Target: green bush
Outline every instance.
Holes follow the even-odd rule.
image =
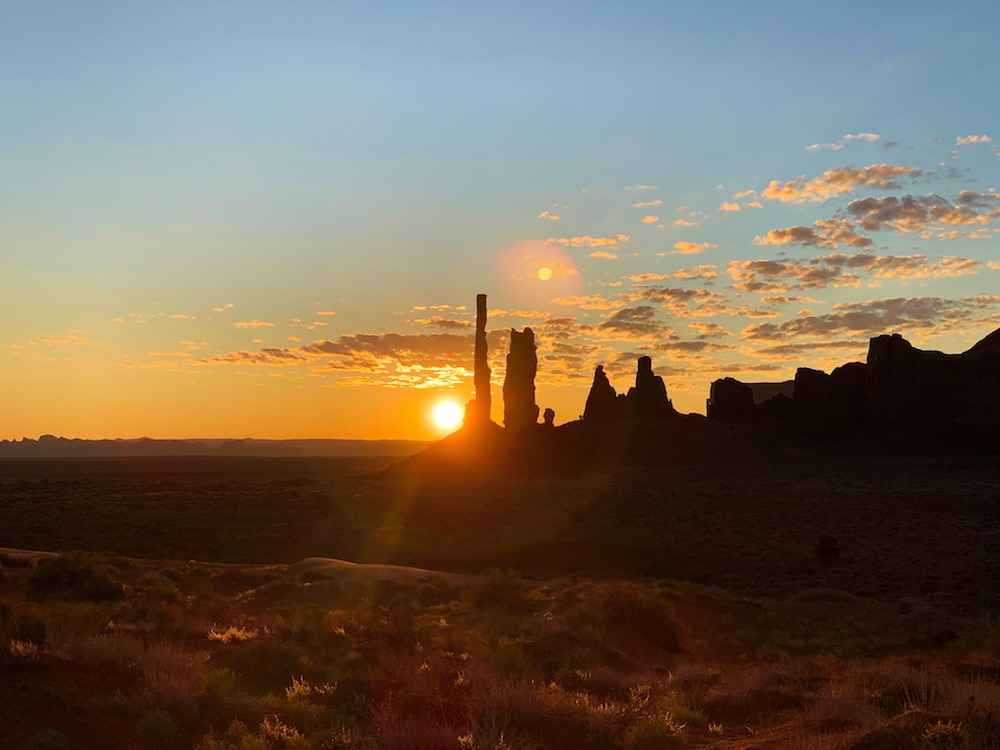
[[[158,709],[147,712],[139,722],[138,731],[139,736],[144,746],[150,748],[168,748],[173,747],[173,743],[177,730],[175,723],[165,711]]]

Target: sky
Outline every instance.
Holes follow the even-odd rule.
[[[825,370],[865,357],[870,336],[899,332],[919,347],[959,353],[1000,326],[1000,101],[994,87],[1000,8],[996,3],[604,2],[58,2],[6,0],[0,14],[0,440],[53,435],[83,438],[436,438],[444,434],[429,415],[441,399],[463,404],[471,398],[475,295],[487,293],[495,420],[502,421],[501,389],[509,329],[533,328],[538,346],[537,402],[555,410],[557,425],[580,417],[597,363],[620,393],[634,381],[635,358],[648,354],[679,411],[703,413],[711,381],[782,382],[803,365]]]

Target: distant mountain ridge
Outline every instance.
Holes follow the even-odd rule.
[[[247,456],[274,457],[407,456],[418,453],[429,445],[429,441],[397,440],[298,439],[285,440],[243,439],[198,439],[160,440],[151,438],[90,440],[43,435],[37,440],[28,438],[10,441],[0,441],[0,458],[44,458],[170,456]]]

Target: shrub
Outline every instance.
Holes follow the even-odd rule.
[[[138,735],[145,746],[151,748],[169,748],[173,746],[173,741],[177,731],[177,727],[169,715],[164,710],[156,709],[146,713],[140,721],[138,728]]]
[[[124,597],[123,587],[111,580],[107,566],[92,556],[85,556],[79,553],[70,553],[42,559],[36,565],[27,582],[29,596],[36,598],[51,596],[69,599],[80,599],[92,601],[112,601]]]
[[[61,733],[55,730],[50,728],[37,733],[24,745],[25,750],[68,750],[70,746],[67,737]]]
[[[478,607],[496,607],[514,611],[523,610],[528,604],[529,589],[514,570],[501,571],[494,569],[478,579],[468,590],[468,597],[471,604]]]
[[[676,724],[671,716],[650,716],[642,719],[631,725],[625,733],[623,747],[627,750],[678,750],[683,747],[682,725]]]

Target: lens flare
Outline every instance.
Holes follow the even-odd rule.
[[[511,299],[528,310],[548,310],[553,308],[552,300],[576,296],[581,293],[582,281],[574,258],[564,249],[556,244],[540,240],[529,240],[512,244],[504,249],[495,257],[494,266],[496,276]]]

